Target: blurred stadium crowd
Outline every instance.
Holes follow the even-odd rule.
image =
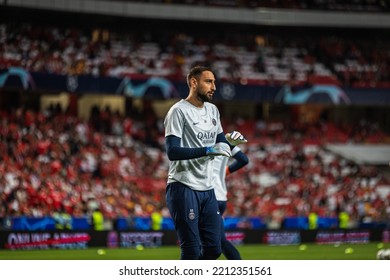
[[[161,119],[152,120],[150,110],[144,115],[122,117],[108,110],[101,111],[87,122],[54,108],[40,113],[21,109],[11,112],[1,112],[0,135],[0,153],[4,156],[0,163],[0,217],[25,215],[39,217],[50,215],[63,205],[67,212],[77,217],[87,215],[98,204],[107,219],[113,220],[117,217],[148,216],[157,209],[168,217],[168,212],[164,205],[165,187],[167,172],[167,159],[164,152],[164,141]],[[349,212],[352,221],[383,221],[388,217],[390,210],[389,180],[381,176],[375,167],[357,165],[339,157],[325,149],[324,144],[352,142],[357,143],[389,143],[390,138],[372,123],[360,122],[350,129],[325,121],[315,125],[297,125],[279,122],[272,123],[239,120],[235,123],[227,122],[225,128],[237,128],[247,136],[250,144],[243,147],[250,159],[250,164],[245,169],[230,176],[228,182],[231,189],[227,212],[228,216],[260,217],[269,223],[280,224],[285,216],[305,216],[314,211],[324,217],[335,217],[341,210]],[[148,143],[146,131],[152,131],[156,143]]]
[[[361,36],[358,41],[355,34],[351,37],[340,35],[303,36],[270,34],[258,34],[254,32],[243,33],[237,32],[221,33],[217,32],[195,34],[190,32],[122,32],[106,29],[61,28],[21,24],[0,25],[0,67],[20,66],[29,71],[57,74],[85,75],[142,78],[153,76],[158,76],[181,81],[190,67],[196,63],[209,65],[215,69],[219,79],[243,84],[280,85],[289,82],[295,85],[321,83],[336,84],[348,87],[379,88],[390,88],[390,38]]]
[[[0,71],[14,65],[31,71],[65,75],[85,75],[141,78],[159,76],[181,81],[188,69],[196,63],[210,65],[216,72],[219,79],[245,84],[276,85],[324,82],[349,87],[390,88],[390,39],[360,32],[346,35],[306,34],[302,36],[263,32],[218,32],[214,33],[176,32],[123,31],[105,28],[87,29],[65,26],[56,27],[19,22],[0,24]],[[106,219],[113,220],[118,217],[148,216],[157,209],[165,216],[169,216],[165,203],[165,187],[168,163],[164,151],[163,121],[147,105],[142,111],[123,116],[113,111],[95,109],[87,121],[71,114],[64,108],[54,106],[40,113],[22,107],[0,113],[0,217],[23,215],[37,217],[49,216],[62,207],[76,218],[87,215],[98,205]],[[250,164],[242,170],[230,175],[227,184],[231,189],[226,216],[262,217],[269,225],[277,227],[286,216],[305,216],[314,211],[320,216],[332,217],[343,211],[349,212],[352,222],[386,221],[390,215],[390,181],[373,166],[357,165],[330,152],[325,145],[331,143],[390,143],[390,137],[373,122],[358,119],[353,127],[324,120],[315,124],[277,121],[239,119],[223,121],[225,130],[240,130],[250,141],[242,148],[249,156]],[[258,7],[383,12],[389,11],[389,1],[364,0],[346,1],[295,0],[291,1],[249,1],[217,0],[197,1],[185,0],[184,4],[251,8]],[[141,2],[173,4],[184,1],[145,0]]]

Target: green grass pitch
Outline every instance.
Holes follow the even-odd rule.
[[[310,244],[282,246],[254,245],[242,245],[237,247],[240,252],[243,259],[248,260],[372,260],[376,259],[376,253],[381,248],[390,248],[390,244],[372,243],[367,244],[352,244],[330,245],[322,245]],[[14,251],[6,250],[0,250],[0,260],[177,260],[180,256],[180,250],[178,246],[164,246],[157,248],[139,248],[138,250],[134,248],[118,248],[114,249],[100,248],[95,248],[72,250],[58,250],[54,249],[48,250],[18,250]],[[224,259],[223,255],[220,259]]]

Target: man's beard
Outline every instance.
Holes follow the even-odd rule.
[[[207,93],[202,93],[198,91],[198,95],[197,93],[199,99],[203,102],[211,102],[212,98],[212,95],[210,98]]]

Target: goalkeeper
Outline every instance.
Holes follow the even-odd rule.
[[[223,255],[229,260],[242,260],[239,252],[230,241],[227,240],[225,233],[223,220],[222,216],[226,210],[227,202],[227,188],[225,179],[227,175],[236,171],[242,168],[248,164],[249,160],[247,156],[241,150],[237,145],[248,142],[238,131],[234,131],[231,133],[226,134],[226,138],[230,145],[234,146],[232,150],[232,155],[231,159],[235,159],[229,164],[229,158],[225,157],[216,157],[214,160],[214,164],[213,183],[215,188],[215,192],[221,217],[222,218],[221,227],[221,247]]]
[[[217,259],[221,254],[221,236],[220,232],[221,220],[212,182],[214,158],[231,156],[231,149],[225,137],[221,124],[219,109],[210,102],[216,89],[214,72],[208,67],[196,66],[189,71],[187,82],[189,89],[188,97],[175,103],[168,112],[164,120],[167,155],[170,161],[167,181],[166,196],[167,206],[175,225],[175,229],[180,243],[181,253],[181,259]]]

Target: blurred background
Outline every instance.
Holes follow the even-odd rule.
[[[212,66],[217,76],[217,91],[213,100],[220,110],[225,131],[238,130],[250,141],[240,148],[249,155],[250,164],[227,178],[230,191],[225,223],[230,239],[237,243],[294,244],[304,242],[390,242],[390,0],[356,0],[334,1],[308,0],[206,0],[202,1],[60,0],[0,0],[0,248],[22,249],[31,248],[99,246],[103,245],[129,247],[139,244],[158,246],[176,243],[173,224],[165,204],[165,188],[168,165],[165,149],[163,119],[171,105],[188,94],[185,76],[191,67],[198,64]],[[67,231],[66,238],[56,234]]]

